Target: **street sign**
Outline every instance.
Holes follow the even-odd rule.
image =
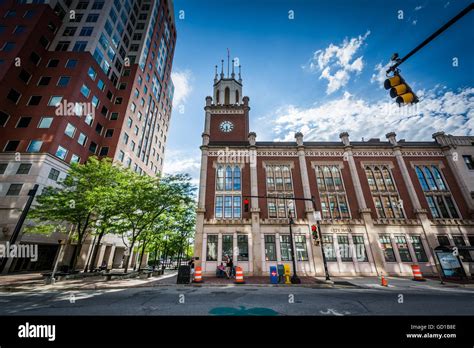
[[[321,213],[320,211],[315,211],[313,212],[314,216],[314,217],[316,221],[320,221],[322,220]]]

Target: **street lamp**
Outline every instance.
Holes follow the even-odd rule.
[[[324,251],[322,235],[320,225],[320,219],[316,217],[317,231],[320,242],[321,250],[322,254],[323,262],[325,273],[326,280],[329,281],[330,279],[329,273],[328,270],[327,263]],[[314,211],[317,212],[316,204],[314,196],[312,196],[311,199],[313,206]]]
[[[293,263],[293,275],[291,279],[291,283],[294,284],[300,284],[301,282],[297,275],[296,266],[296,261],[295,257],[293,239],[292,228],[292,224],[294,224],[292,214],[290,209],[288,213],[289,221],[290,239],[291,251],[291,255]]]

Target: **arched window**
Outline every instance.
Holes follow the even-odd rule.
[[[292,186],[291,175],[290,170],[288,166],[284,166],[283,168],[284,186],[284,190],[288,190],[288,191],[293,189]]]
[[[228,166],[226,167],[225,178],[225,190],[228,191],[232,190],[232,170],[230,166]]]
[[[275,190],[275,185],[274,178],[273,167],[272,166],[268,166],[267,168],[266,166],[266,171],[267,187],[267,191],[271,191]]]
[[[374,169],[374,174],[377,187],[378,191],[387,191],[382,174],[380,168],[376,167]]]
[[[437,190],[438,188],[437,186],[433,175],[428,167],[424,166],[424,172],[429,184],[431,190]]]
[[[233,186],[233,190],[238,191],[241,189],[241,174],[240,169],[237,165],[236,167],[235,165],[234,170]]]
[[[216,95],[216,105],[220,104],[220,90],[217,90]]]
[[[216,191],[220,191],[224,190],[224,168],[221,166],[219,166],[217,170]]]
[[[434,166],[433,165],[432,169],[437,183],[440,190],[447,190],[447,188],[444,182],[441,174],[438,168]]]
[[[367,167],[366,170],[366,174],[368,179],[368,183],[371,191],[377,191],[377,187],[375,183],[375,178],[371,168]]]
[[[238,104],[239,104],[239,92],[237,89],[235,92],[235,103]]]
[[[422,187],[423,191],[429,191],[429,187],[427,182],[421,169],[418,166],[415,168],[418,179]]]
[[[225,98],[224,103],[225,105],[229,105],[230,103],[230,91],[229,87],[226,87],[225,90]]]
[[[325,179],[325,183],[328,191],[334,191],[334,183],[329,166],[324,166],[323,169],[323,174]]]
[[[350,214],[347,202],[346,195],[339,167],[338,165],[319,165],[315,167],[319,195],[321,203],[322,217],[325,219],[346,219],[350,218]]]
[[[383,167],[382,171],[385,182],[386,188],[387,186],[388,191],[394,192],[396,191],[395,186],[392,179],[390,172],[386,167]]]
[[[343,191],[342,181],[341,178],[340,174],[339,169],[337,166],[333,165],[332,167],[331,165],[331,170],[335,188],[336,191]]]

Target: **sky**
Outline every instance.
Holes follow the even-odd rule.
[[[347,131],[353,141],[372,138],[385,139],[386,132],[396,131],[398,139],[415,140],[431,140],[433,133],[441,130],[454,135],[474,135],[474,29],[474,11],[472,11],[400,66],[401,74],[421,100],[413,106],[399,108],[383,87],[386,67],[393,53],[398,52],[401,58],[468,5],[470,0],[405,0],[401,1],[335,0],[219,0],[174,0],[177,36],[172,76],[175,87],[172,116],[164,165],[164,173],[189,173],[197,184],[200,164],[201,135],[203,130],[205,97],[212,94],[214,66],[227,57],[228,48],[232,59],[237,59],[242,66],[243,94],[250,98],[250,128],[257,133],[257,141],[293,141],[295,132],[302,131],[305,141],[338,141],[340,132]]]

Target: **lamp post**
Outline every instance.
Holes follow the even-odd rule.
[[[317,230],[320,243],[324,267],[326,280],[329,281],[330,279],[329,273],[328,270],[327,263],[324,251],[322,235],[320,226],[320,222],[319,218],[316,218]],[[317,211],[316,204],[314,196],[312,196],[311,200],[313,204],[314,211],[316,212]]]
[[[290,209],[288,215],[289,217],[289,224],[290,236],[291,254],[293,265],[293,275],[291,279],[291,283],[294,284],[300,284],[301,282],[297,275],[296,266],[296,262],[294,248],[293,239],[292,228],[292,224],[294,224],[292,214]]]

